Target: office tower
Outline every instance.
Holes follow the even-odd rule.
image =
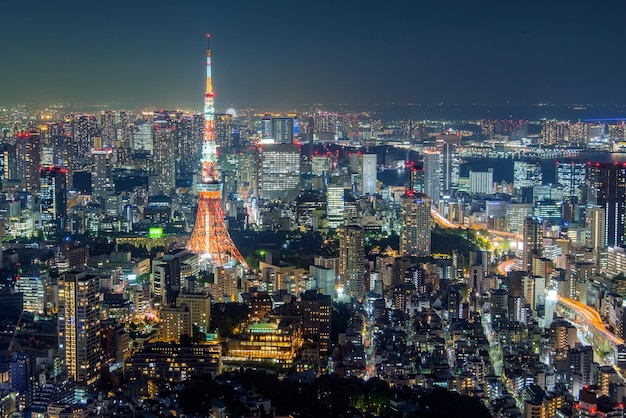
[[[264,145],[261,149],[261,164],[260,168],[261,176],[260,180],[261,186],[260,198],[270,200],[277,199],[287,202],[292,201],[300,194],[300,153],[298,148],[294,145],[278,144],[280,145]]]
[[[170,343],[179,344],[181,341],[181,336],[186,336],[191,337],[193,332],[189,309],[186,305],[181,307],[165,307],[161,309],[160,314],[159,341]]]
[[[128,112],[124,111],[120,111],[118,127],[116,136],[122,148],[131,149],[132,147],[133,139],[132,135],[133,131],[133,126],[131,116]]]
[[[542,237],[542,231],[541,226],[537,221],[537,220],[531,217],[526,217],[523,222],[522,229],[523,244],[522,255],[522,267],[523,271],[530,272],[532,271],[532,265],[533,257],[541,257]]]
[[[319,348],[320,354],[327,354],[330,347],[331,339],[331,324],[332,302],[330,295],[323,295],[314,290],[307,290],[301,297],[302,327],[302,333],[304,338],[311,337],[315,338],[319,344]]]
[[[114,147],[117,140],[116,111],[101,111],[100,127],[102,136],[103,146],[105,148],[110,148]]]
[[[308,151],[310,161],[312,158],[313,160],[314,152],[314,141],[315,121],[314,119],[311,115],[308,120],[307,129]]]
[[[61,233],[65,231],[67,222],[67,169],[56,167],[50,167],[48,168],[41,168],[40,177],[40,216],[41,228],[45,234]]]
[[[326,268],[318,265],[314,265],[309,267],[309,274],[311,278],[315,281],[315,286],[322,294],[330,296],[332,300],[336,300],[335,281],[337,271],[333,268]]]
[[[204,98],[204,131],[201,150],[201,165],[200,182],[196,187],[199,193],[199,199],[195,225],[188,244],[188,249],[201,257],[205,263],[215,266],[224,266],[230,259],[235,260],[247,268],[247,264],[232,240],[226,227],[222,205],[222,185],[220,177],[215,138],[214,113],[214,95],[212,86],[210,45],[207,45],[207,63],[206,92]]]
[[[14,180],[18,179],[17,174],[17,165],[18,165],[16,153],[16,149],[15,145],[8,144],[0,144],[0,181]]]
[[[469,174],[470,182],[470,193],[475,194],[493,194],[493,168],[489,168],[486,172],[483,172],[470,170]]]
[[[585,242],[585,246],[594,250],[599,251],[605,247],[606,241],[606,220],[605,209],[601,207],[593,207],[586,210],[585,225],[585,231],[586,237]]]
[[[23,307],[25,311],[38,315],[42,315],[46,314],[48,299],[47,286],[50,286],[50,278],[47,273],[27,273],[19,275],[16,281],[15,288],[15,292],[23,294]]]
[[[570,380],[579,379],[578,383],[580,388],[589,385],[593,383],[592,367],[593,359],[593,350],[591,346],[579,346],[581,347],[569,348],[567,356]]]
[[[408,190],[418,193],[425,193],[424,188],[425,190],[425,175],[424,164],[414,164],[411,168]]]
[[[325,141],[332,140],[336,139],[337,133],[338,117],[337,113],[327,112],[322,112],[314,111],[314,127],[315,131],[318,135],[319,141]]]
[[[16,409],[22,411],[30,407],[33,397],[35,386],[35,360],[30,354],[22,352],[8,353],[11,355],[9,367],[10,379],[10,389],[16,392]]]
[[[294,144],[294,118],[290,117],[272,117],[270,120],[270,137],[274,139],[275,144]]]
[[[65,273],[59,295],[59,313],[63,308],[63,315],[59,314],[59,326],[60,330],[59,341],[60,351],[64,353],[64,361],[67,369],[68,377],[73,378],[77,384],[93,388],[97,386],[100,376],[100,312],[99,277],[80,270],[72,270]]]
[[[175,160],[177,176],[189,177],[197,171],[200,159],[200,146],[202,141],[203,115],[182,115],[175,121],[176,131],[176,144],[175,148],[176,156]]]
[[[233,140],[233,116],[230,114],[215,114],[215,138],[217,147],[221,148],[224,147],[231,147],[234,145]]]
[[[458,187],[460,171],[460,137],[456,135],[440,135],[437,138],[441,154],[441,176],[442,182],[441,186],[442,192],[447,193],[456,191]]]
[[[362,159],[362,168],[361,172],[362,178],[361,185],[362,183],[362,195],[372,195],[376,193],[377,189],[377,154],[363,154]]]
[[[430,255],[431,245],[431,200],[427,195],[420,193],[414,193],[409,191],[402,197],[401,204],[401,215],[402,227],[400,235],[400,254],[404,256],[409,256],[426,257]]]
[[[525,187],[532,187],[542,185],[542,171],[540,163],[536,162],[514,161],[514,188],[518,190]]]
[[[620,164],[600,163],[588,165],[588,178],[589,190],[588,202],[591,207],[599,207],[604,209],[605,221],[606,240],[605,245],[608,246],[623,245],[625,243],[624,236],[624,219],[626,211],[626,166]]]
[[[92,162],[93,160],[91,176],[92,183],[91,188],[93,195],[98,198],[102,198],[105,196],[106,192],[113,189],[111,156],[112,150],[110,149],[94,149],[92,152]]]
[[[152,169],[150,178],[149,191],[151,196],[163,194],[169,196],[175,188],[175,154],[176,134],[176,125],[169,112],[163,111],[155,112],[152,128],[153,132]]]
[[[198,333],[202,333],[206,334],[209,330],[210,326],[211,312],[211,296],[207,293],[180,293],[176,300],[176,307],[187,307],[189,311],[189,315],[194,334]],[[197,334],[192,336],[197,337]]]
[[[545,121],[542,128],[541,135],[543,139],[543,145],[555,145],[563,142],[565,138],[567,131],[567,124],[562,122],[558,122],[554,120]]]
[[[566,196],[577,196],[579,193],[579,188],[586,185],[587,179],[587,167],[585,163],[565,162],[556,162],[556,181],[559,185],[563,186]]]
[[[349,297],[355,297],[362,300],[365,294],[364,277],[365,268],[364,267],[364,231],[362,227],[357,225],[348,225],[341,228],[340,235],[339,283],[340,285],[340,293]]]
[[[41,140],[39,131],[32,128],[25,132],[18,132],[15,143],[17,164],[17,178],[21,180],[26,190],[32,194],[36,194],[39,190],[39,171],[41,164]]]
[[[438,204],[440,199],[442,183],[441,180],[441,153],[438,151],[426,150],[424,153],[424,193],[431,198],[434,204]]]
[[[67,121],[66,132],[71,132],[71,146],[70,153],[71,157],[70,166],[72,170],[76,169],[78,170],[84,168],[90,161],[90,151],[94,145],[94,140],[97,130],[97,125],[95,115],[69,115],[66,120]]]
[[[344,197],[345,191],[342,186],[334,185],[327,188],[327,219],[328,227],[334,229],[343,224],[344,216]]]
[[[133,138],[132,149],[136,151],[141,151],[145,152],[152,151],[153,147],[152,131],[152,127],[150,121],[144,120],[137,120],[133,127]]]

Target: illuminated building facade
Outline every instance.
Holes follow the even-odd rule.
[[[245,267],[247,267],[245,260],[233,242],[225,224],[222,203],[222,186],[217,155],[217,147],[215,139],[214,96],[212,85],[210,48],[207,44],[207,68],[206,87],[204,99],[204,128],[201,152],[201,164],[200,183],[196,186],[199,193],[199,201],[194,229],[188,244],[188,249],[192,252],[197,253],[204,263],[220,267],[224,266],[230,261],[237,261]]]
[[[48,168],[42,168],[40,174],[40,223],[41,228],[45,234],[50,234],[66,230],[67,216],[67,169],[56,167],[50,167]]]
[[[364,231],[362,227],[358,225],[347,225],[340,230],[340,239],[339,276],[340,292],[347,296],[353,296],[361,299],[365,296],[364,275],[365,271],[364,262]]]
[[[67,369],[68,376],[74,379],[78,384],[93,388],[99,383],[101,362],[100,357],[100,312],[99,277],[80,270],[72,270],[64,274],[62,287],[59,291],[59,348],[64,354],[65,365]]]
[[[409,192],[403,196],[401,203],[401,207],[402,227],[400,237],[400,254],[404,256],[411,256],[426,257],[430,255],[431,249],[431,200],[426,194]]]

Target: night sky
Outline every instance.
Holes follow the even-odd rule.
[[[2,40],[0,70],[0,104],[69,102],[118,106],[143,106],[201,108],[204,84],[205,34],[211,32],[214,86],[218,108],[251,106],[276,110],[311,104],[412,102],[417,103],[557,103],[626,104],[626,50],[626,1],[510,1],[380,0],[376,1],[316,0],[307,1],[257,0],[190,1],[104,0],[100,1],[0,0],[0,35]]]

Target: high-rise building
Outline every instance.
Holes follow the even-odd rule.
[[[40,171],[41,161],[41,139],[39,131],[32,128],[25,132],[18,132],[16,139],[17,178],[22,180],[23,185],[28,192],[35,195],[39,190]]]
[[[522,231],[523,242],[522,257],[522,269],[527,272],[532,272],[532,265],[533,257],[541,257],[542,237],[542,230],[541,226],[537,221],[537,220],[531,217],[526,217],[523,222]]]
[[[59,315],[59,348],[64,354],[64,360],[68,375],[75,380],[77,384],[93,388],[97,385],[100,378],[100,312],[99,277],[82,270],[72,270],[65,273],[59,295],[59,311],[63,310],[63,316]]]
[[[101,121],[100,125],[102,137],[103,145],[106,148],[110,148],[114,146],[117,139],[116,112],[111,110],[101,112]]]
[[[469,174],[470,182],[470,193],[483,194],[493,194],[493,168],[489,168],[486,172],[470,170]]]
[[[48,274],[43,272],[41,273],[28,273],[19,275],[16,282],[15,291],[23,295],[23,307],[25,311],[32,313],[35,315],[45,315],[47,310],[47,305],[49,302],[47,288],[50,284],[50,278]]]
[[[362,169],[361,173],[362,177],[362,195],[372,195],[376,193],[377,189],[377,154],[363,154],[362,159]]]
[[[334,185],[327,188],[327,219],[328,227],[334,229],[343,224],[344,216],[344,197],[345,191],[343,186]]]
[[[188,249],[192,252],[198,254],[205,264],[222,267],[230,261],[237,261],[242,265],[247,267],[245,260],[233,242],[225,223],[222,202],[222,192],[223,186],[221,182],[215,137],[215,123],[214,94],[212,84],[210,47],[207,43],[206,86],[204,100],[204,127],[201,151],[201,164],[200,181],[196,186],[199,196],[198,206],[194,228],[188,244]]]
[[[456,191],[458,188],[460,172],[460,137],[456,135],[441,135],[437,137],[438,145],[441,151],[441,173],[442,185],[441,183],[442,192],[447,193]]]
[[[155,112],[152,128],[153,146],[151,172],[149,190],[151,196],[163,194],[169,196],[175,188],[175,154],[176,134],[176,125],[170,113],[165,111]]]
[[[414,164],[411,168],[408,190],[419,193],[425,193],[425,172],[423,164]]]
[[[540,163],[536,162],[518,161],[514,161],[514,188],[518,190],[525,187],[529,187],[540,186],[542,183],[542,171]]]
[[[319,349],[321,354],[327,354],[330,347],[331,339],[331,324],[332,302],[331,296],[321,294],[314,290],[310,290],[301,295],[302,331],[303,337],[315,337],[319,344]]]
[[[181,307],[165,307],[161,309],[160,314],[159,341],[170,343],[179,344],[183,335],[191,337],[193,332],[189,309],[186,305]]]
[[[189,310],[190,321],[193,328],[192,332],[207,333],[210,327],[211,311],[211,296],[207,293],[180,293],[176,300],[176,304],[178,307],[182,307],[186,306]]]
[[[597,163],[589,165],[588,170],[588,177],[589,191],[588,202],[591,207],[600,207],[604,209],[605,220],[606,246],[624,245],[625,241],[625,234],[624,223],[626,211],[626,165],[618,164]]]
[[[606,222],[605,209],[601,207],[587,208],[585,220],[585,234],[586,232],[585,246],[597,251],[602,250],[606,245]]]
[[[230,114],[215,114],[215,138],[217,146],[221,148],[224,147],[231,147],[234,145],[233,140],[233,116]]]
[[[347,225],[340,230],[339,280],[340,286],[340,292],[349,297],[355,297],[362,300],[365,295],[364,275],[365,271],[364,262],[364,231],[362,227],[358,225]]]
[[[429,196],[434,204],[438,204],[442,190],[442,181],[441,177],[442,173],[441,162],[441,153],[438,151],[426,150],[424,153],[424,193]]]
[[[271,138],[273,138],[276,144],[294,144],[294,118],[290,117],[272,117],[270,120],[270,124]]]
[[[16,153],[16,149],[15,145],[8,144],[0,144],[0,181],[14,180],[18,178],[17,175],[17,165],[18,165]]]
[[[33,397],[35,386],[35,360],[30,354],[22,352],[11,353],[12,355],[9,367],[10,381],[10,389],[16,392],[16,407],[20,412],[30,407]]]
[[[42,168],[40,174],[40,216],[41,228],[45,234],[51,234],[65,231],[67,222],[67,169],[56,167],[50,167],[48,168]]]
[[[401,211],[402,227],[400,237],[400,254],[411,256],[426,257],[430,255],[431,249],[431,199],[425,194],[407,191],[401,201]]]
[[[103,198],[108,190],[111,190],[113,186],[111,157],[112,149],[95,149],[91,151],[93,160],[91,176],[92,182],[92,194],[98,198]]]
[[[574,196],[578,195],[580,186],[586,186],[587,178],[587,167],[585,163],[567,162],[556,162],[556,182],[564,187],[566,196]]]
[[[261,165],[260,169],[261,175],[261,190],[260,197],[269,200],[277,199],[289,202],[294,200],[300,194],[300,150],[294,145],[279,144],[281,145],[264,145],[261,150]]]

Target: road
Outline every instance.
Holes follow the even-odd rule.
[[[517,259],[511,259],[509,260],[508,260],[498,264],[496,268],[498,274],[501,275],[506,276],[509,271],[514,267],[516,260]]]
[[[435,221],[437,223],[441,226],[447,228],[462,229],[466,229],[469,227],[452,222],[440,214],[435,208],[431,208],[431,215]],[[519,241],[522,240],[522,236],[511,232],[495,230],[487,229],[488,233],[494,235],[506,238],[510,238],[515,239]]]
[[[623,344],[625,340],[623,340],[607,330],[601,317],[596,310],[578,301],[560,296],[558,296],[558,302],[575,312],[587,321],[587,323],[597,331],[606,337],[610,341],[617,346]]]

